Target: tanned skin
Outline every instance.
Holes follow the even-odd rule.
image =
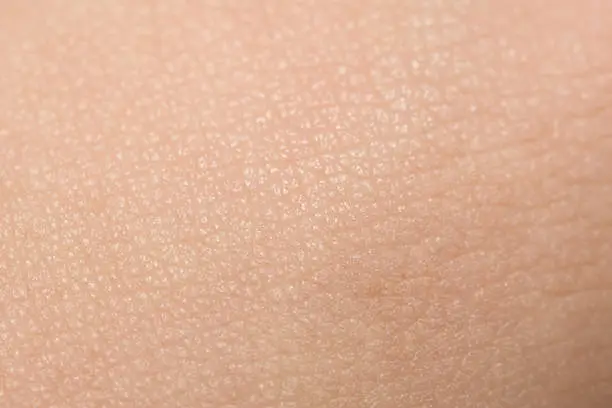
[[[612,406],[612,2],[593,0],[472,0],[254,1],[44,0],[36,2],[0,0],[0,408],[194,407],[287,408],[604,408]]]

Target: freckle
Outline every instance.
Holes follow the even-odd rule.
[[[375,283],[368,286],[365,291],[365,297],[368,298],[374,298],[379,297],[382,295],[383,291],[383,287],[380,283]]]

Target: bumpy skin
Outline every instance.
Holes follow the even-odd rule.
[[[1,0],[0,9],[0,408],[59,407],[285,407],[470,408],[611,407],[612,393],[612,3],[604,1],[371,0],[357,1],[21,1]]]

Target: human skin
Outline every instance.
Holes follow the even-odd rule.
[[[0,407],[248,407],[453,407],[610,407],[612,400],[612,2],[590,0],[540,1],[226,1],[44,1],[35,3],[0,0]]]

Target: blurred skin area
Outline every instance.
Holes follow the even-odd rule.
[[[612,3],[598,0],[533,1],[441,0],[289,1],[0,1],[0,407],[151,407],[338,408],[611,407],[612,398]]]

